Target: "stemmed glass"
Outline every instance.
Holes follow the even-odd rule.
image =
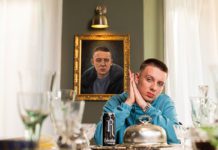
[[[85,132],[88,139],[89,140],[91,140],[94,136],[94,135],[96,128],[97,125],[93,123],[89,124],[82,124],[82,128]]]
[[[60,138],[58,139],[60,140],[58,144],[60,147],[64,146],[69,148],[71,149],[75,148],[75,143],[78,137],[80,136],[81,132],[81,122],[83,114],[85,101],[75,101],[75,97],[76,93],[74,90],[66,89],[65,89],[53,92],[52,96],[51,107],[51,118],[55,129]]]
[[[18,92],[18,107],[19,113],[23,122],[25,126],[25,139],[29,141],[39,142],[38,141],[40,137],[40,136],[42,124],[45,119],[49,114],[50,110],[49,105],[49,92],[47,93],[24,93],[20,92],[19,94]]]
[[[217,104],[210,98],[206,97],[190,97],[191,107],[191,115],[193,123],[195,127],[199,127],[203,125],[206,125],[214,123],[216,118],[215,117],[215,113],[217,108]]]
[[[177,137],[180,141],[182,145],[184,145],[184,141],[185,131],[185,127],[183,125],[177,124],[173,126],[175,132]]]
[[[192,127],[183,125],[180,123],[181,124],[177,124],[173,126],[175,132],[177,137],[180,141],[182,143],[180,143],[182,147],[182,149],[190,149],[191,145],[191,140],[192,138],[191,133]]]
[[[20,84],[20,88],[17,94],[17,104],[19,113],[25,127],[25,140],[32,141],[38,143],[38,141],[40,137],[41,130],[43,122],[50,112],[50,104],[51,92],[48,91],[52,89],[54,81],[54,72],[47,71],[29,70],[23,70],[18,72]]]

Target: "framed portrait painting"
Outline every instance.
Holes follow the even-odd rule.
[[[74,88],[77,92],[77,100],[108,100],[111,96],[115,94],[119,94],[128,89],[128,71],[130,63],[130,35],[75,35],[74,65]]]

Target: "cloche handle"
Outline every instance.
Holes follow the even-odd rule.
[[[143,115],[138,118],[141,123],[145,124],[151,122],[152,118],[150,116],[146,115]],[[145,120],[146,118],[146,122]]]

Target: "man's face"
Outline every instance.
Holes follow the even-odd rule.
[[[109,71],[112,64],[112,62],[111,53],[109,52],[100,51],[96,51],[93,55],[92,63],[94,66],[97,72],[97,74],[98,78],[102,78],[107,74],[108,74]]]
[[[136,82],[138,89],[142,96],[146,101],[151,103],[152,102],[160,95],[164,88],[165,82],[167,78],[167,73],[154,66],[150,65],[151,66],[148,66],[142,71],[136,75]]]

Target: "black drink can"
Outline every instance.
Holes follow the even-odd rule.
[[[104,113],[103,118],[103,146],[114,146],[115,144],[115,114],[110,112],[106,112],[108,113]]]

